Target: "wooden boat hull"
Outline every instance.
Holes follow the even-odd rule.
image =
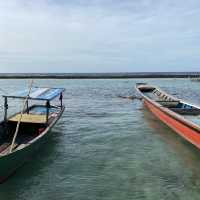
[[[159,119],[168,126],[180,135],[191,143],[198,147],[200,150],[200,133],[197,131],[196,131],[190,127],[189,127],[176,119],[173,118],[161,110],[159,109],[154,105],[149,102],[144,100],[144,103],[147,108]]]
[[[0,157],[0,183],[2,183],[7,179],[20,167],[34,155],[44,143],[46,143],[48,138],[51,134],[51,129],[55,124],[61,116],[64,110],[64,106],[63,108],[59,115],[50,125],[38,138],[29,145],[24,148],[21,149],[13,152],[4,156]]]
[[[194,124],[173,112],[168,109],[164,108],[165,107],[160,106],[154,101],[142,94],[143,98],[144,104],[157,118],[168,126],[181,136],[194,145],[198,148],[200,149],[200,127],[197,126],[199,125]]]
[[[29,146],[28,146],[24,149],[17,151],[16,152],[3,157],[0,160],[0,183],[2,183],[8,178],[20,167],[27,161],[30,159],[30,158],[36,151],[41,145],[41,143],[45,140],[46,136],[46,134],[44,137],[40,139],[40,141]]]

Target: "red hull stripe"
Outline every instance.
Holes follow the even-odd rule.
[[[144,102],[147,107],[148,107],[150,111],[162,121],[175,131],[180,135],[190,142],[196,146],[200,149],[200,136],[199,132],[194,130],[195,129],[190,128],[179,121],[171,117],[167,114],[158,108],[154,105],[145,100]]]

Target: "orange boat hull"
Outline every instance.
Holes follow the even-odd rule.
[[[193,144],[200,149],[200,132],[194,128],[191,127],[175,118],[171,116],[163,110],[151,102],[145,99],[144,98],[144,103],[149,110],[159,119],[163,122],[180,135],[188,141]]]

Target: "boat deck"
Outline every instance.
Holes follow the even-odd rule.
[[[16,122],[18,122],[20,119],[21,117],[21,122],[28,123],[41,123],[41,124],[46,122],[46,115],[29,114],[22,114],[22,117],[21,114],[18,114],[14,116],[9,119],[9,121]]]
[[[21,117],[21,122],[28,123],[35,123],[42,124],[46,123],[46,114],[47,110],[46,107],[42,106],[33,106],[29,111],[29,113],[24,113],[23,112],[22,117],[20,113],[17,114],[8,119],[8,121],[13,122],[18,122]],[[59,109],[54,107],[50,107],[52,108],[49,108],[49,118],[51,118],[53,114],[55,114],[59,113]]]
[[[161,97],[157,96],[151,92],[144,92],[144,95],[155,101],[158,101],[162,99]]]

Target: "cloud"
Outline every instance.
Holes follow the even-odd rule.
[[[200,60],[199,55],[200,47],[198,19],[200,18],[200,2],[197,0],[192,0],[184,3],[180,0],[175,1],[169,0],[160,1],[156,0],[127,0],[123,1],[101,0],[88,1],[40,0],[31,1],[19,0],[8,0],[0,2],[0,46],[0,72],[100,72],[123,71],[182,71],[199,70],[198,64]]]

